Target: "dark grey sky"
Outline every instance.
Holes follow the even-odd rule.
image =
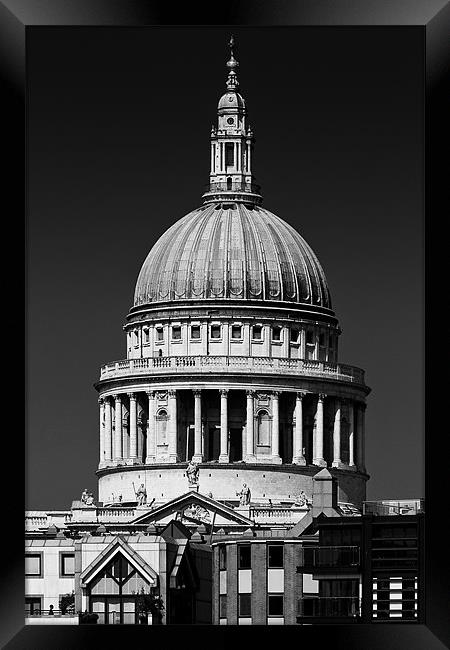
[[[29,217],[27,238],[28,272],[27,509],[65,509],[85,486],[96,492],[95,470],[98,463],[98,397],[93,387],[103,363],[126,357],[123,321],[131,304],[138,271],[150,248],[169,225],[200,204],[209,169],[209,135],[226,77],[228,28],[103,28],[32,29],[29,35]],[[240,28],[234,28],[241,86],[257,141],[254,162],[256,177],[263,187],[264,205],[297,228],[318,255],[327,276],[335,309],[343,330],[340,342],[340,361],[365,368],[367,382],[372,388],[366,413],[368,498],[402,498],[423,496],[423,66],[421,29],[407,28]]]

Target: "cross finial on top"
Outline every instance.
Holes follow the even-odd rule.
[[[234,43],[234,38],[232,34],[229,41],[230,53],[230,58],[226,64],[230,71],[228,76],[227,83],[227,88],[230,90],[234,90],[239,84],[236,75],[235,70],[239,65],[238,61],[234,57],[233,49]]]

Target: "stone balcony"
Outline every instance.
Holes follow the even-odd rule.
[[[208,356],[184,356],[152,357],[122,360],[104,365],[101,369],[100,380],[114,379],[124,377],[149,374],[162,376],[175,374],[180,375],[219,373],[240,374],[303,376],[321,379],[328,379],[364,385],[364,371],[359,368],[343,364],[330,362],[300,359],[240,356]]]

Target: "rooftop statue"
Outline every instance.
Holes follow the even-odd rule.
[[[236,493],[236,495],[240,497],[240,501],[239,505],[243,506],[244,505],[248,505],[250,504],[251,494],[250,488],[248,487],[246,483],[244,483],[242,488],[241,491]]]
[[[189,485],[196,485],[198,484],[199,476],[199,468],[197,464],[191,459],[191,460],[188,465],[186,471],[186,473],[188,480]]]

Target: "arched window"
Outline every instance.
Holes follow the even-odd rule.
[[[257,444],[261,446],[270,446],[271,443],[270,438],[270,417],[267,411],[262,410],[258,412],[257,427]]]
[[[229,177],[227,179],[227,190],[232,190],[232,179],[233,178]]]
[[[157,435],[157,440],[159,445],[167,444],[167,429],[168,415],[166,409],[160,409],[156,415]]]

